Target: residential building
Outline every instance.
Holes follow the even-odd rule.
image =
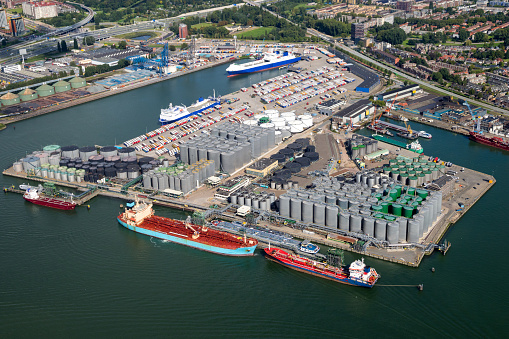
[[[27,1],[28,0],[0,0],[0,3],[5,7],[10,9]]]
[[[9,25],[11,32],[12,36],[19,36],[24,34],[25,33],[25,29],[24,22],[22,17],[18,15],[11,16],[11,17],[9,21]]]
[[[396,4],[396,9],[401,10],[408,12],[410,12],[414,3],[414,1],[412,0],[398,0]]]
[[[392,54],[379,50],[374,49],[373,52],[374,53],[380,58],[384,60],[389,63],[394,65],[398,63],[400,59],[399,57],[395,56]]]
[[[180,24],[179,25],[179,38],[184,39],[186,39],[188,36],[188,32],[187,25],[182,23]]]
[[[38,2],[25,2],[22,4],[23,14],[36,20],[41,19],[54,17],[58,16],[58,12],[56,3],[52,2],[44,1]]]
[[[366,29],[364,23],[352,23],[351,28],[351,38],[356,42],[361,38],[365,37],[366,31]]]

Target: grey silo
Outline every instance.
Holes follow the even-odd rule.
[[[399,224],[399,241],[403,242],[406,241],[407,237],[407,231],[408,223],[409,219],[405,218],[401,217],[403,218],[398,218],[397,220]]]
[[[386,237],[388,242],[391,244],[397,244],[399,239],[399,223],[397,222],[392,222],[387,224],[387,233]]]
[[[267,130],[268,138],[267,137],[268,143],[268,147],[271,148],[274,146],[275,146],[276,142],[275,129],[271,128]]]
[[[428,209],[429,207],[430,222],[429,226],[430,228],[435,220],[435,216],[436,212],[435,211],[435,207],[434,202],[432,197],[431,200],[430,198],[427,204]]]
[[[236,147],[231,151],[233,151],[235,155],[234,154],[235,168],[236,170],[241,168],[242,167],[244,163],[244,159],[243,148],[241,147]]]
[[[198,149],[198,160],[208,160],[207,152],[208,152],[206,148],[202,146]]]
[[[423,235],[424,229],[424,216],[419,214],[417,214],[414,218],[415,220],[419,222],[419,237],[420,239]]]
[[[237,196],[238,195],[232,194],[230,197],[230,202],[233,204],[237,204],[238,201]]]
[[[259,203],[259,209],[262,210],[268,210],[267,206],[267,202],[264,198],[263,200],[260,200]]]
[[[169,187],[170,189],[175,190],[175,176],[171,175],[170,177],[169,175]]]
[[[180,175],[174,178],[175,187],[175,190],[180,191],[182,191],[181,183],[182,181],[182,176]]]
[[[362,217],[359,215],[355,214],[351,214],[350,217],[350,232],[361,233],[362,227]]]
[[[325,198],[326,205],[327,204],[332,204],[336,205],[336,197],[332,195],[327,195]]]
[[[158,180],[158,184],[159,190],[163,190],[167,188],[166,186],[166,182],[167,178],[164,174],[158,174],[157,176]]]
[[[407,242],[410,243],[414,243],[418,242],[419,238],[419,221],[418,221],[414,219],[409,219],[408,223],[407,236]]]
[[[207,151],[207,156],[208,160],[213,160],[214,162],[215,171],[216,170],[220,170],[220,152],[216,149],[212,149]]]
[[[338,198],[337,201],[338,199],[338,204],[341,209],[346,211],[347,209],[348,211],[349,204],[348,200],[345,198]]]
[[[248,142],[244,142],[238,145],[241,147],[242,147],[242,154],[243,164],[245,164],[251,161],[251,144]]]
[[[226,152],[222,152],[221,155],[221,170],[227,173],[233,173],[235,170],[234,153],[232,152],[228,151]]]
[[[181,191],[185,194],[186,194],[191,191],[193,187],[192,185],[193,179],[192,175],[186,174],[183,178],[181,182]]]
[[[314,203],[313,210],[313,221],[315,224],[324,225],[325,223],[325,208],[327,206],[321,203]]]
[[[200,171],[198,170],[193,170],[189,175],[191,178],[190,185],[190,190],[196,187],[198,182],[200,181]]]
[[[259,204],[260,202],[258,198],[253,198],[252,201],[252,207],[255,209],[260,209],[260,204]]]
[[[158,175],[156,175],[152,177],[152,188],[155,190],[159,190],[158,179],[159,178]]]
[[[350,229],[350,215],[348,212],[344,211],[339,213],[339,229],[343,230],[344,231],[349,231]]]
[[[375,225],[375,238],[382,241],[386,239],[386,231],[387,223],[385,220],[377,219],[376,218]]]
[[[338,214],[339,210],[337,206],[332,206],[328,205],[330,206],[326,206],[325,215],[325,226],[329,227],[330,228],[337,229],[338,227]]]
[[[237,203],[242,206],[243,205],[245,205],[245,197],[243,195],[239,195],[237,199]]]
[[[420,214],[422,214],[424,218],[423,229],[423,233],[425,233],[427,232],[429,227],[430,227],[431,221],[430,211],[428,207],[426,206],[421,209]]]
[[[268,134],[264,131],[259,134],[260,140],[260,155],[268,150],[268,142],[267,137],[268,139]]]
[[[188,159],[188,164],[193,164],[198,161],[198,151],[195,145],[193,144],[194,145],[189,145],[188,150],[189,154]]]
[[[302,200],[297,198],[291,198],[290,201],[290,216],[291,218],[296,220],[299,221],[301,220],[301,208]]]
[[[252,205],[252,200],[251,196],[245,196],[244,199],[244,204],[247,206],[251,207]]]
[[[375,219],[370,217],[365,217],[363,218],[362,229],[363,233],[369,236],[374,236]]]

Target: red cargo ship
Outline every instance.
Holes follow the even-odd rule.
[[[345,284],[370,288],[374,286],[380,276],[375,269],[365,265],[364,260],[357,260],[351,263],[348,267],[316,261],[311,259],[287,252],[279,248],[270,247],[263,250],[268,259],[292,269]]]
[[[469,139],[473,141],[487,145],[507,151],[509,151],[509,142],[504,140],[503,138],[497,137],[488,137],[481,134],[477,132],[470,132],[469,135]]]
[[[143,202],[136,201],[136,204],[131,208],[126,208],[124,212],[117,217],[118,222],[123,226],[132,231],[154,237],[196,248],[202,250],[224,255],[235,256],[252,256],[259,242],[255,239],[237,236],[229,233],[208,228],[209,227],[192,224],[190,216],[186,221],[184,221],[155,216],[152,208],[152,204]]]
[[[25,200],[35,204],[52,208],[64,210],[71,210],[75,209],[76,203],[73,201],[68,201],[61,199],[52,197],[48,197],[39,195],[39,194],[35,188],[29,188],[23,196]]]

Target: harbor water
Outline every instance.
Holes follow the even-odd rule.
[[[496,176],[497,183],[445,236],[453,245],[445,257],[438,253],[426,258],[417,269],[368,258],[364,260],[383,276],[372,290],[353,287],[294,271],[264,259],[259,249],[254,257],[225,257],[166,242],[128,231],[115,221],[122,201],[99,196],[90,201],[90,211],[83,207],[67,212],[41,207],[25,202],[19,194],[8,193],[1,196],[2,234],[0,238],[0,332],[3,338],[46,337],[112,337],[123,335],[134,337],[253,337],[303,338],[330,337],[483,337],[501,337],[505,331],[503,320],[508,299],[504,287],[509,275],[505,266],[506,241],[509,231],[505,200],[509,192],[509,153],[471,142],[466,137],[412,122],[412,129],[429,131],[434,139],[421,141],[426,154]],[[158,111],[170,103],[189,105],[201,96],[229,93],[279,74],[279,70],[233,78],[226,78],[225,65],[17,123],[0,132],[0,164],[4,169],[29,152],[50,144],[103,145],[121,142],[157,127]],[[185,218],[185,212],[155,206],[156,214],[168,217]],[[1,176],[1,187],[21,184],[22,180]],[[357,254],[345,253],[348,263],[357,258]],[[416,284],[424,284],[424,291],[418,291]],[[413,285],[399,287],[381,285]]]

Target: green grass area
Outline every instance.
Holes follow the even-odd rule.
[[[260,39],[269,34],[275,27],[269,26],[271,27],[261,27],[245,32],[244,32],[237,34],[237,38],[244,39]]]
[[[215,25],[213,23],[206,22],[197,24],[191,26],[191,28],[196,29],[202,28],[205,27],[211,26]]]
[[[136,38],[138,37],[147,35],[151,37],[152,38],[159,36],[157,33],[148,31],[142,31],[140,32],[134,32],[115,36],[115,38],[130,39]]]
[[[21,8],[17,8],[7,9],[7,12],[14,14],[21,14],[23,13],[23,9],[20,7]]]
[[[0,123],[0,130],[2,130],[6,128],[6,124],[5,126],[4,124]]]

